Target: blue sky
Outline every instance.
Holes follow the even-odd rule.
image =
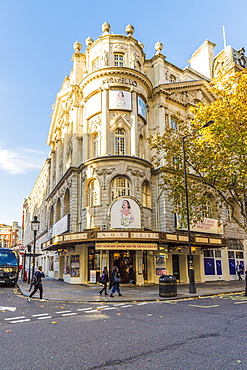
[[[171,1],[163,0],[142,1],[136,0],[115,1],[53,0],[0,0],[0,69],[1,73],[0,90],[0,223],[10,224],[14,221],[21,222],[21,215],[23,199],[28,197],[44,161],[48,156],[49,148],[46,144],[51,117],[51,108],[65,76],[69,74],[72,66],[71,58],[75,41],[80,41],[85,51],[85,39],[90,35],[95,41],[102,33],[101,26],[106,20],[111,26],[111,32],[118,34],[125,34],[125,28],[130,22],[135,28],[134,37],[142,42],[147,59],[155,54],[154,46],[157,41],[162,42],[164,47],[162,51],[168,61],[184,69],[188,60],[194,51],[207,39],[216,44],[215,55],[223,48],[223,39],[222,26],[225,26],[227,44],[239,49],[243,46],[247,49],[247,24],[246,20],[247,8],[247,0],[200,0],[175,0]]]

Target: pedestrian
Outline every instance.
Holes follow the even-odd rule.
[[[242,266],[238,264],[240,263],[238,262],[237,261],[236,270],[237,274],[239,278],[238,280],[240,280],[238,281],[242,280],[241,274],[242,270]]]
[[[131,287],[132,283],[134,283],[134,269],[132,264],[130,264],[128,271],[129,284]]]
[[[31,279],[34,281],[32,282],[31,283],[30,290],[28,291],[32,291],[31,290],[34,285],[34,289],[27,299],[29,303],[31,301],[31,297],[35,294],[38,289],[39,289],[40,295],[40,301],[44,301],[43,296],[43,291],[42,278],[45,278],[45,276],[42,270],[42,266],[39,266],[37,271],[34,274],[35,278]]]
[[[99,292],[101,296],[104,290],[105,291],[105,295],[108,295],[107,290],[107,282],[109,281],[108,274],[108,270],[106,265],[103,270],[102,275],[100,279],[100,281],[104,286],[100,292]]]
[[[110,297],[114,297],[114,295],[113,295],[117,289],[119,296],[122,296],[119,285],[120,281],[120,274],[118,270],[117,266],[114,266],[112,270],[112,271],[110,279],[110,285],[112,288],[111,292]]]

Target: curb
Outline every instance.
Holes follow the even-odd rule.
[[[64,299],[54,298],[49,298],[43,297],[47,301],[59,302],[74,303],[112,303],[117,302],[121,303],[128,302],[147,302],[164,301],[192,299],[198,299],[202,297],[218,296],[222,295],[235,294],[243,294],[245,293],[244,289],[239,291],[230,291],[218,293],[207,293],[197,294],[192,296],[188,295],[181,296],[181,294],[178,294],[178,296],[170,297],[164,297],[136,299],[120,299],[122,300],[116,299],[108,300],[107,301],[103,300],[98,300],[100,301],[90,299],[81,301],[76,300],[74,301]],[[22,290],[18,283],[16,284],[19,290],[24,297],[27,297],[28,295],[27,293],[22,291]]]

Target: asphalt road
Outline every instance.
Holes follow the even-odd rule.
[[[204,369],[247,369],[246,329],[247,319],[247,298],[239,294],[173,301],[153,302],[105,303],[81,304],[77,303],[41,302],[33,299],[29,304],[22,296],[15,295],[13,288],[0,288],[0,321],[1,369],[7,370],[38,369],[48,370],[52,369],[111,369]]]

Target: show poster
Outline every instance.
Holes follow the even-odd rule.
[[[123,90],[110,90],[109,93],[109,109],[113,109],[126,110],[131,111],[131,93]]]
[[[114,229],[116,228],[121,229],[131,229],[135,228],[137,229],[141,229],[141,211],[139,206],[137,202],[131,198],[127,197],[126,198],[122,198],[115,201],[112,205],[110,213],[110,227]]]
[[[143,99],[138,96],[137,99],[138,110],[138,114],[144,118],[146,121],[146,105]]]

